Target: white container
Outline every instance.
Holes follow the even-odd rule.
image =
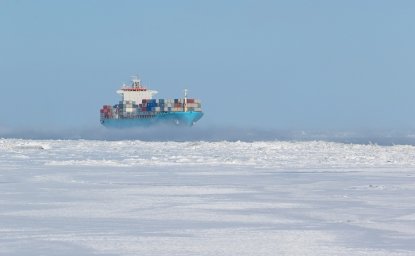
[[[199,107],[199,105],[195,103],[188,103],[187,106],[190,107],[194,108]]]

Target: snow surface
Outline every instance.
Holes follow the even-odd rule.
[[[312,142],[172,142],[57,140],[32,140],[0,139],[0,255],[415,255],[415,146],[388,146],[347,144],[316,141]]]

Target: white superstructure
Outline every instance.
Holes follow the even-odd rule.
[[[120,90],[117,90],[117,93],[121,95],[123,103],[125,101],[135,101],[137,105],[141,103],[143,99],[152,99],[154,95],[158,93],[158,91],[150,90],[149,90],[141,85],[141,80],[133,76],[131,88],[124,85],[123,86]]]

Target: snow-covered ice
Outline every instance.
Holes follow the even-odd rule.
[[[130,141],[44,140],[0,139],[0,255],[415,255],[415,146],[389,146],[346,144],[317,141],[301,142],[152,142]]]

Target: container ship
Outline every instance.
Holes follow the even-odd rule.
[[[138,78],[133,77],[131,86],[124,85],[116,92],[122,96],[119,104],[113,105],[104,105],[100,110],[100,121],[103,126],[110,128],[125,128],[144,127],[159,124],[164,124],[180,126],[193,126],[196,122],[202,118],[203,114],[200,100],[187,97],[187,91],[185,89],[184,98],[170,99],[152,99],[159,92],[148,89],[143,86]]]

